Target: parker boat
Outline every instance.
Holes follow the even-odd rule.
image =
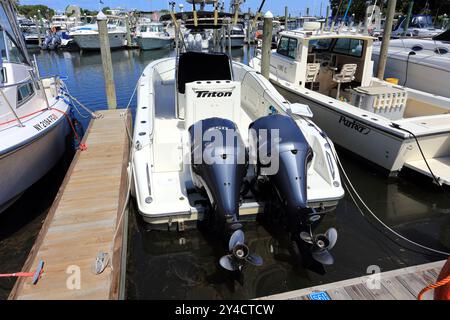
[[[143,50],[147,50],[160,49],[169,46],[173,43],[173,38],[168,33],[164,31],[164,27],[162,23],[156,22],[151,22],[149,23],[143,23],[138,25],[136,31],[135,39],[139,46]]]
[[[406,167],[430,177],[436,177],[440,184],[450,184],[450,99],[387,82],[373,76],[372,50],[374,38],[363,34],[314,30],[282,32],[277,50],[272,51],[270,58],[270,80],[288,101],[309,104],[313,112],[315,121],[335,143],[372,162],[391,172],[397,172]],[[256,57],[250,63],[256,70],[260,70],[261,59]],[[432,168],[432,174],[427,166]]]
[[[182,230],[200,221],[207,224],[216,238],[230,239],[227,248],[230,252],[220,259],[221,266],[229,270],[239,270],[245,261],[258,265],[262,263],[258,256],[249,252],[244,242],[243,221],[263,212],[281,219],[294,238],[310,246],[313,258],[325,265],[334,262],[329,252],[338,238],[334,227],[323,234],[316,234],[314,230],[323,216],[334,209],[344,194],[337,165],[335,161],[333,144],[323,136],[320,130],[310,119],[312,115],[307,105],[288,103],[265,78],[246,65],[233,61],[224,53],[185,52],[178,46],[177,56],[153,61],[145,69],[137,84],[137,107],[133,140],[132,160],[133,194],[136,199],[138,211],[151,229]]]
[[[449,30],[430,39],[407,38],[391,40],[389,45],[385,75],[385,77],[397,78],[401,85],[434,94],[444,96],[450,99],[450,91],[447,84],[450,83],[450,30]],[[380,42],[374,42],[372,57],[375,63],[373,67],[377,68],[380,50]]]
[[[1,45],[5,48],[2,60],[2,68],[0,88],[0,212],[4,210],[11,204],[29,187],[37,181],[51,169],[61,157],[66,147],[66,137],[69,133],[69,126],[65,114],[69,113],[69,107],[62,99],[58,99],[60,82],[56,77],[42,79],[38,77],[26,49],[25,43],[16,21],[12,2],[3,0],[0,3],[0,23],[3,31],[0,38]]]
[[[80,48],[84,50],[100,50],[100,44],[98,30],[98,25],[94,17],[91,22],[91,23],[81,26],[70,29],[69,36],[73,38]],[[109,40],[110,48],[123,48],[126,44],[126,30],[125,21],[122,17],[109,16],[107,21],[108,35]]]

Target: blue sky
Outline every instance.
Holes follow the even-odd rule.
[[[274,14],[279,15],[284,14],[284,7],[287,5],[291,14],[296,15],[304,14],[307,6],[310,8],[310,13],[320,14],[320,4],[323,3],[323,14],[325,14],[326,5],[328,4],[328,0],[267,0],[262,10],[264,12],[270,9]],[[157,9],[168,8],[168,0],[135,0],[131,1],[123,0],[103,0],[104,4],[101,6],[120,7],[128,9],[153,10]],[[67,5],[72,4],[78,5],[83,8],[90,9],[98,9],[99,5],[97,0],[20,0],[20,4],[43,4],[57,10],[64,10]],[[250,7],[254,12],[260,6],[261,0],[247,0],[242,7],[245,12]],[[177,3],[185,3],[185,8],[192,6],[183,0],[173,0]],[[226,9],[228,10],[230,0],[226,0]]]

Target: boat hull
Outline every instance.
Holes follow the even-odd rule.
[[[82,50],[100,50],[100,43],[98,33],[94,34],[72,34],[75,41]],[[114,49],[115,48],[121,48],[125,46],[126,40],[126,33],[108,33],[110,48]]]
[[[232,36],[231,39],[231,47],[235,48],[238,47],[243,47],[245,43],[245,35],[241,35],[243,36]],[[229,45],[229,41],[227,37],[225,45],[227,46]]]
[[[152,50],[164,48],[171,45],[173,40],[169,38],[167,39],[148,37],[136,37],[136,41],[141,49],[144,50]]]
[[[4,211],[9,206],[29,187],[45,175],[57,162],[66,150],[66,138],[69,132],[69,126],[65,117],[62,115],[57,123],[48,130],[32,140],[9,151],[6,154],[0,155],[0,212]]]
[[[450,59],[441,65],[434,65],[433,61],[426,61],[431,60],[430,57],[421,57],[417,59],[413,56],[407,64],[407,52],[399,54],[389,54],[387,58],[385,74],[384,78],[399,78],[399,84],[418,90],[450,98],[450,93],[447,86],[441,84],[446,83],[450,83]],[[378,64],[379,56],[379,52],[374,52],[372,56],[374,61],[374,67],[375,71]],[[406,76],[406,70],[408,70],[407,79]]]
[[[411,143],[411,139],[404,139],[404,138],[370,125],[369,123],[363,123],[358,119],[345,114],[341,113],[336,110],[314,100],[305,97],[282,87],[274,81],[275,88],[289,101],[303,103],[309,105],[314,115],[313,120],[331,139],[334,143],[350,151],[391,172],[399,171],[405,163],[400,154],[405,153],[407,146]],[[384,148],[373,148],[374,143]]]

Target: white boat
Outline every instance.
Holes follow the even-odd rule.
[[[400,37],[404,35],[411,37],[430,38],[446,30],[440,29],[435,27],[433,21],[433,17],[429,15],[416,15],[411,18],[405,34],[406,16],[402,21],[396,25],[395,29],[392,32],[392,37]]]
[[[69,36],[73,38],[80,48],[84,50],[100,50],[100,44],[98,32],[98,26],[95,17],[90,24],[86,24],[81,26],[70,29]],[[107,21],[108,35],[109,40],[110,48],[114,49],[117,48],[121,48],[125,46],[127,41],[126,38],[127,31],[126,30],[125,21],[123,18],[110,16]]]
[[[225,42],[225,46],[231,45],[232,48],[243,47],[245,43],[245,33],[244,26],[241,24],[237,24],[232,26],[231,26],[230,30],[229,35],[227,34],[224,40]]]
[[[339,32],[321,32],[317,30],[304,30],[283,32],[277,49],[270,54],[270,79],[288,101],[309,104],[314,114],[314,121],[339,145],[391,172],[397,172],[406,167],[430,177],[434,175],[426,168],[429,165],[440,184],[450,185],[450,99],[383,81],[373,76],[372,46],[374,38],[362,34]],[[256,70],[260,70],[261,58],[255,58],[250,63]]]
[[[12,1],[2,1],[0,8],[0,23],[3,30],[10,30],[10,32],[4,32],[0,40],[6,49],[2,61],[2,81],[0,87],[0,212],[4,210],[11,204],[29,187],[36,182],[52,168],[64,153],[66,146],[66,138],[69,133],[68,121],[65,116],[69,111],[69,107],[62,99],[58,99],[60,82],[57,78],[38,79],[26,50],[25,44],[17,26]]]
[[[442,85],[450,82],[450,30],[431,39],[426,39],[408,38],[391,40],[388,51],[385,77],[395,78],[399,79],[399,84],[412,88],[434,94],[444,96],[450,99],[450,92],[447,85]],[[377,68],[381,43],[375,42],[373,48],[374,71]]]
[[[136,31],[135,39],[139,46],[143,50],[148,50],[159,49],[164,48],[169,46],[173,43],[173,39],[168,33],[164,31],[164,27],[162,23],[156,22],[152,22],[148,23],[143,23],[138,25]]]
[[[232,61],[225,53],[177,52],[177,56],[153,61],[145,69],[137,84],[137,107],[133,140],[132,160],[133,194],[136,199],[138,211],[151,229],[182,230],[200,221],[207,223],[217,239],[232,232],[229,247],[231,254],[220,259],[220,265],[229,270],[237,270],[249,250],[235,251],[236,237],[243,243],[242,222],[262,212],[285,217],[290,221],[286,226],[293,236],[313,245],[311,249],[315,259],[325,264],[332,263],[332,258],[321,257],[314,249],[318,243],[323,248],[336,241],[336,230],[332,229],[324,235],[309,237],[322,216],[334,209],[344,194],[337,165],[335,161],[333,144],[323,136],[315,124],[309,119],[312,115],[307,105],[288,103],[265,78],[246,65]],[[252,257],[250,262],[256,264],[262,261]],[[230,259],[237,259],[234,264]]]
[[[50,22],[50,27],[51,29],[60,30],[68,30],[78,25],[78,20],[76,16],[71,16],[69,17],[65,14],[58,14],[53,16]]]

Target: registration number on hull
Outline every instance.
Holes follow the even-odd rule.
[[[51,114],[51,115],[44,119],[40,121],[36,124],[33,127],[38,131],[40,131],[46,128],[59,119],[58,118],[55,114]]]

